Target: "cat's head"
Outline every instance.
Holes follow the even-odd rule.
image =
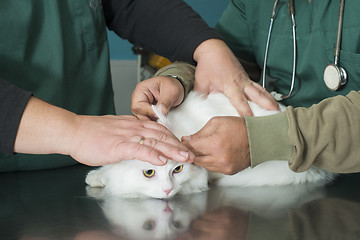
[[[205,169],[188,163],[180,163],[170,160],[163,166],[156,166],[149,163],[137,160],[126,160],[110,166],[106,175],[106,191],[112,195],[120,195],[128,197],[137,197],[141,196],[157,198],[170,198],[179,193],[184,194],[195,192],[199,192],[207,189],[207,173]]]

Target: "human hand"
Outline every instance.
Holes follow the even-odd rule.
[[[176,240],[187,239],[207,240],[230,239],[245,239],[248,231],[248,224],[249,220],[248,213],[242,211],[238,209],[231,207],[223,207],[206,213],[199,218],[195,220],[191,223],[189,231],[184,234],[179,236]]]
[[[244,117],[214,117],[198,132],[190,136],[183,136],[181,140],[195,155],[194,163],[199,166],[201,166],[211,171],[232,175],[250,166],[250,153],[248,141],[247,130]]]
[[[158,76],[143,81],[138,84],[137,85],[132,95],[131,100],[131,105],[132,113],[140,119],[150,119],[155,120],[157,118],[151,107],[152,104],[161,105],[162,112],[166,115],[172,107],[179,105],[182,101],[184,97],[184,89],[180,82],[176,79],[171,77],[163,76]]]
[[[31,97],[24,111],[18,130],[14,146],[14,152],[18,153],[39,154],[52,154],[54,153],[72,156],[76,160],[87,165],[101,165],[113,163],[126,159],[137,159],[150,162],[155,165],[164,165],[167,159],[172,159],[181,162],[192,162],[194,158],[194,154],[187,149],[170,131],[163,126],[153,121],[144,120],[140,120],[133,116],[91,116],[79,115],[53,105],[47,103],[34,97]],[[141,138],[145,139],[143,143],[140,143]]]
[[[250,79],[239,61],[223,41],[214,39],[210,39],[200,44],[194,53],[194,60],[198,63],[195,74],[194,90],[207,94],[211,92],[222,92],[228,97],[241,116],[253,116],[252,112],[248,104],[247,100],[253,101],[262,107],[269,110],[278,110],[278,104],[270,94],[261,86]]]
[[[149,162],[155,165],[165,165],[168,158],[180,162],[191,162],[194,158],[194,154],[187,149],[170,131],[163,126],[153,121],[145,120],[140,120],[133,116],[79,116],[80,122],[70,144],[70,154],[73,158],[82,163],[93,166],[115,163],[121,160],[128,159],[136,159]],[[140,144],[142,138],[146,139]]]

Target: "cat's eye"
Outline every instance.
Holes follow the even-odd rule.
[[[146,221],[145,221],[143,225],[143,229],[147,231],[152,231],[155,227],[155,222],[152,220],[148,220]]]
[[[175,228],[180,229],[184,227],[182,223],[179,221],[173,221],[172,223]]]
[[[178,173],[182,171],[183,169],[183,165],[180,165],[176,167],[173,171],[173,173]]]
[[[148,178],[150,178],[154,176],[155,172],[155,170],[151,169],[147,169],[149,170],[143,170],[143,175]]]

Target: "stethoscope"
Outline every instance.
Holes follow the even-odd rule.
[[[347,83],[347,74],[344,68],[340,67],[338,64],[340,57],[340,46],[342,33],[342,29],[344,10],[345,0],[340,0],[338,23],[335,52],[335,56],[334,64],[330,64],[325,67],[324,74],[324,82],[328,89],[335,91]],[[289,98],[293,92],[295,80],[296,66],[297,53],[296,38],[296,24],[295,19],[294,0],[289,0],[288,6],[292,24],[293,50],[293,55],[292,76],[290,89],[288,94],[284,96],[283,94],[272,92],[273,97],[278,101]],[[267,39],[266,44],[264,60],[262,78],[262,86],[265,88],[266,67],[267,63],[268,53],[270,40],[274,21],[276,17],[276,13],[278,2],[278,0],[275,0],[272,11]]]

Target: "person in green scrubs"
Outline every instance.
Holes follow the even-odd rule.
[[[201,19],[187,4],[180,0],[169,1],[163,0],[146,1],[142,0],[80,0],[22,1],[2,0],[0,4],[0,18],[1,22],[0,47],[0,171],[36,170],[73,165],[79,162],[88,165],[103,165],[117,162],[124,159],[137,159],[150,162],[157,165],[163,165],[170,158],[180,162],[192,162],[195,156],[187,147],[179,142],[171,132],[156,122],[139,119],[133,116],[115,116],[109,61],[109,52],[106,27],[135,44],[174,60],[182,60],[198,64],[198,74],[211,74],[228,85],[232,84],[231,74],[240,81],[242,67],[220,36]],[[235,95],[245,98],[242,88],[237,88]],[[149,80],[153,89],[159,88],[158,82]],[[229,70],[225,76],[215,69],[222,68]],[[184,95],[184,89],[181,87],[175,90]],[[271,104],[268,94],[261,95]],[[173,105],[178,105],[180,100],[169,103]]]
[[[210,170],[230,174],[234,174],[249,166],[254,167],[263,162],[273,160],[287,160],[291,169],[298,172],[304,171],[313,165],[334,172],[346,173],[360,171],[360,46],[360,20],[357,16],[357,12],[360,7],[360,1],[345,1],[340,58],[339,65],[347,70],[348,82],[337,91],[332,91],[327,88],[323,80],[324,69],[329,64],[334,63],[334,56],[338,22],[339,1],[295,0],[297,56],[294,90],[289,98],[280,102],[289,106],[285,112],[265,117],[252,117],[248,115],[240,118],[226,117],[214,118],[195,135],[182,137],[182,142],[196,154],[194,163]],[[224,38],[231,49],[240,60],[254,81],[260,80],[261,70],[264,62],[265,48],[274,1],[250,0],[231,0],[215,28]],[[279,0],[271,37],[266,68],[267,90],[273,90],[284,95],[288,94],[291,85],[293,56],[293,44],[291,19],[287,5],[288,1]],[[191,69],[191,67],[173,65],[167,68],[173,75],[182,74],[184,68]],[[204,92],[201,86],[203,80],[195,76],[194,89]],[[167,75],[167,69],[163,69],[159,75]],[[187,81],[193,81],[194,77],[188,76]],[[212,82],[213,86],[218,86],[219,82]]]

